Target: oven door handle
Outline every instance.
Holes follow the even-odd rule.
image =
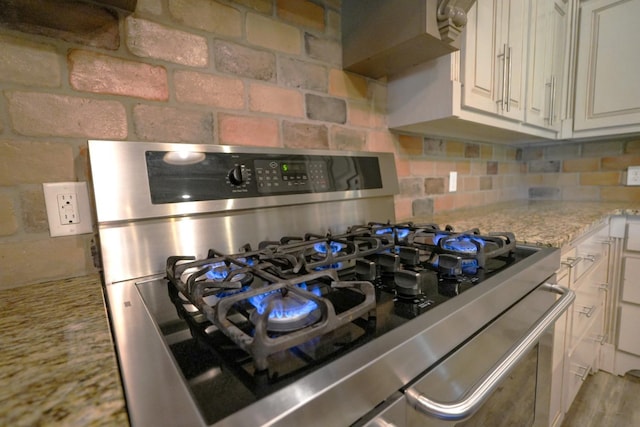
[[[408,401],[414,408],[423,413],[440,419],[456,421],[465,419],[474,414],[501,382],[537,342],[545,331],[549,327],[564,313],[575,298],[574,292],[566,287],[550,284],[544,284],[539,288],[562,295],[559,299],[548,309],[516,344],[494,365],[494,369],[488,373],[457,402],[449,403],[438,402],[430,399],[412,387],[405,390],[405,395]]]

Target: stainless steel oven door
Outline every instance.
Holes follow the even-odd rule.
[[[549,421],[549,411],[552,359],[553,324],[576,298],[571,290],[555,285],[543,284],[480,331],[477,335],[405,388],[392,396],[360,424],[370,427],[381,426],[547,426]]]

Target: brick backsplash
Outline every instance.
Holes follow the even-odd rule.
[[[0,289],[93,272],[91,249],[93,235],[49,238],[41,186],[43,182],[87,180],[86,139],[105,139],[390,152],[395,154],[401,193],[396,196],[396,218],[428,217],[435,212],[545,194],[573,194],[592,199],[633,198],[639,195],[622,187],[604,197],[595,183],[613,183],[626,165],[636,162],[640,153],[640,141],[602,142],[580,146],[577,156],[572,147],[512,147],[392,134],[386,126],[386,82],[344,72],[341,67],[340,0],[138,0],[136,12],[126,16],[115,10],[85,3],[64,0],[64,10],[52,17],[48,26],[22,15],[12,10],[18,3],[10,3],[0,19],[0,261]],[[458,191],[449,194],[449,171],[458,172]],[[560,165],[551,172],[546,169],[547,164]],[[541,171],[531,172],[536,160]]]

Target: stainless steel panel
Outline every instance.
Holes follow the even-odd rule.
[[[337,234],[345,231],[346,227],[371,221],[394,221],[393,197],[371,198],[289,206],[284,208],[269,208],[239,211],[230,216],[215,214],[157,219],[99,225],[100,240],[105,279],[107,284],[164,272],[167,257],[174,255],[190,255],[205,259],[209,247],[227,253],[237,253],[242,245],[249,243],[255,248],[261,240],[277,240],[284,235],[295,236],[310,232],[324,234],[330,230]]]
[[[322,202],[370,197],[390,196],[398,192],[398,188],[394,157],[392,153],[369,153],[343,152],[320,150],[292,150],[269,148],[160,143],[151,143],[124,141],[103,141],[91,140],[89,144],[93,186],[95,196],[98,223],[186,215],[215,212],[224,212],[258,208]],[[379,158],[383,187],[380,189],[270,196],[251,198],[188,202],[152,205],[148,182],[145,157],[145,152],[150,150],[237,153],[259,153],[317,155],[369,156]]]

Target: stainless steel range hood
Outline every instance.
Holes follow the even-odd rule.
[[[342,29],[343,69],[375,78],[391,75],[415,65],[450,53],[459,49],[459,37],[466,23],[466,14],[476,0],[342,0]]]

